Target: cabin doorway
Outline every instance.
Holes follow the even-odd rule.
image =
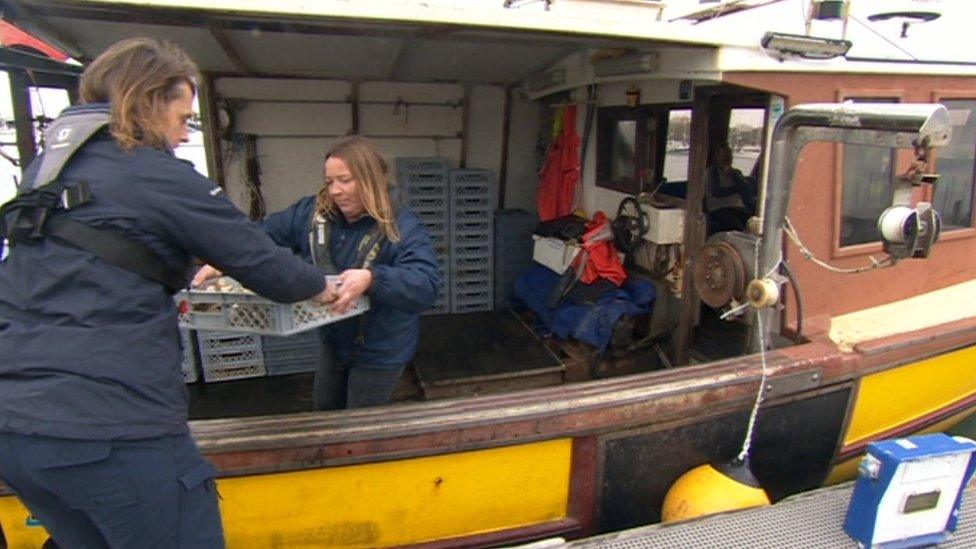
[[[671,339],[674,365],[682,365],[737,356],[746,353],[749,315],[734,315],[731,320],[723,320],[722,315],[728,311],[728,306],[716,306],[720,301],[736,307],[735,295],[741,296],[742,284],[747,283],[748,257],[732,258],[727,246],[706,247],[707,243],[730,239],[740,252],[747,252],[753,239],[749,234],[748,218],[759,214],[765,170],[765,147],[771,128],[769,113],[770,95],[766,93],[730,85],[696,88],[692,106],[691,135],[684,219],[698,222],[686,222],[683,245],[687,255],[677,316],[677,327]],[[742,208],[736,225],[720,215],[725,211],[714,204],[728,199],[713,192],[714,179],[723,170],[734,175],[735,184],[748,188],[739,194]],[[720,277],[725,283],[715,283]]]

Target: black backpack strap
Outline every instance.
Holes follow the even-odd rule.
[[[385,241],[385,235],[380,227],[377,223],[372,230],[359,242],[357,258],[355,265],[363,269],[369,269],[377,257],[382,246]]]
[[[114,231],[96,228],[60,215],[54,215],[47,220],[45,231],[48,236],[86,250],[105,261],[129,271],[160,283],[173,295],[184,286],[185,279],[184,274],[166,264],[154,253],[144,246]]]

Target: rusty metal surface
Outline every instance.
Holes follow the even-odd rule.
[[[710,242],[701,248],[693,272],[695,287],[699,293],[703,302],[714,308],[721,307],[729,303],[732,299],[741,300],[746,283],[746,270],[741,257],[734,247],[726,242]]]

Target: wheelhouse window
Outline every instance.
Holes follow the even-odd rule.
[[[691,109],[675,109],[668,112],[667,138],[664,157],[663,174],[666,181],[682,181],[687,180],[688,169],[689,165]]]
[[[765,108],[733,108],[730,112],[728,134],[728,143],[733,153],[733,167],[739,170],[743,174],[756,180],[762,167],[759,163],[763,142],[763,132],[765,120]]]
[[[597,161],[597,186],[631,194],[652,190],[667,181],[686,180],[688,168],[688,151],[690,135],[690,109],[686,107],[646,106],[637,108],[623,107],[605,107],[598,110]]]
[[[974,186],[976,182],[976,163],[973,158],[976,154],[976,99],[945,99],[940,102],[948,108],[952,127],[952,136],[949,144],[938,149],[937,154],[936,169],[940,176],[932,198],[933,206],[942,217],[944,230],[967,228],[972,225],[973,198]]]
[[[862,145],[844,144],[843,149],[840,238],[841,247],[880,241],[880,235],[877,228],[877,221],[882,212],[891,205],[893,197],[893,181],[896,158],[896,150],[890,148]],[[846,98],[844,99],[862,103],[897,103],[897,98]]]

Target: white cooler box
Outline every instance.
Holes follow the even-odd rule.
[[[534,242],[533,253],[533,260],[545,266],[558,274],[563,274],[573,261],[581,249],[577,242],[566,241],[552,237],[544,237],[537,235],[533,235]]]

